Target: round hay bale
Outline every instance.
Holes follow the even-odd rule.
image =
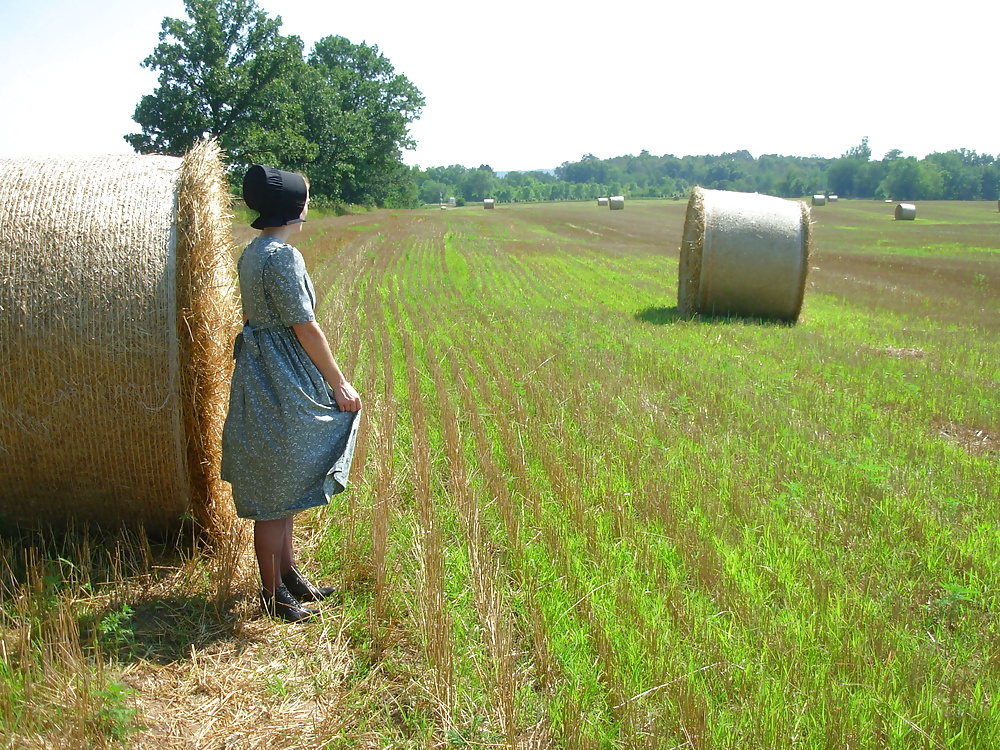
[[[608,197],[598,197],[597,200],[597,205],[600,207],[607,207],[609,203]]]
[[[839,196],[835,194],[830,195],[826,197],[829,202],[836,202],[839,200]]]
[[[491,198],[486,198],[488,199],[484,199],[484,209],[491,210],[495,208],[495,200]]]
[[[214,142],[201,142],[185,157],[137,156],[49,159],[0,159],[4,179],[0,185],[0,351],[6,374],[0,381],[0,523],[20,526],[137,524],[158,535],[174,529],[189,512],[211,531],[228,527],[233,518],[228,486],[219,479],[221,437],[232,367],[232,344],[239,322],[232,253],[230,201],[219,148]]]
[[[801,310],[809,264],[811,238],[809,210],[805,203],[762,195],[694,188],[688,201],[680,257],[678,295],[678,309],[685,314],[738,315],[796,321]]]
[[[826,195],[812,195],[812,206],[822,206],[826,204]]]
[[[894,212],[895,220],[915,220],[916,216],[916,205],[909,203],[899,203],[896,207]]]
[[[611,196],[609,199],[609,204],[610,210],[624,210],[624,197],[619,195],[620,196]]]

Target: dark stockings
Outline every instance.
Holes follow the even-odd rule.
[[[254,545],[263,589],[266,594],[272,595],[277,585],[281,583],[282,576],[290,571],[294,563],[292,549],[292,539],[293,517],[267,521],[256,521],[254,528]]]

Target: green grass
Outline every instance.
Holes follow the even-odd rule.
[[[997,377],[995,333],[970,317],[961,328],[915,302],[900,311],[886,309],[874,292],[861,304],[844,303],[835,273],[824,274],[824,218],[817,228],[817,254],[803,321],[795,327],[740,320],[683,320],[668,313],[675,295],[676,257],[645,223],[602,226],[594,208],[554,206],[553,225],[590,228],[591,242],[534,231],[542,209],[448,213],[444,264],[423,263],[418,277],[403,263],[394,269],[400,305],[419,305],[422,340],[441,340],[461,361],[460,380],[479,368],[489,390],[477,392],[476,407],[493,439],[470,450],[467,459],[488,475],[487,454],[512,481],[511,497],[521,520],[518,538],[499,547],[513,605],[528,608],[519,634],[550,654],[521,664],[525,673],[550,672],[551,688],[522,705],[521,726],[542,722],[568,746],[642,746],[644,736],[721,747],[836,746],[975,746],[995,734],[998,719],[989,664],[998,638],[993,617],[997,541],[990,532],[996,455],[962,438],[998,429],[989,392]],[[942,256],[965,263],[984,256],[957,243],[926,253],[926,229],[963,225],[961,215],[904,236],[894,223],[861,225],[876,241],[848,248],[864,260],[883,257],[882,239],[931,273]],[[486,658],[465,631],[455,642],[456,673]],[[445,589],[454,621],[476,622],[461,586]],[[933,304],[969,307],[952,278],[944,278]],[[457,530],[445,542],[459,559],[470,542]],[[451,499],[443,478],[435,502],[444,514]],[[481,508],[492,508],[491,490],[473,485]],[[996,268],[975,275],[985,296]],[[413,367],[424,372],[430,355],[416,348]],[[620,226],[635,244],[604,240]],[[419,397],[430,403],[445,396],[427,389]],[[434,472],[446,477],[450,467],[439,457]],[[647,203],[645,214],[677,208]]]
[[[344,582],[346,593],[322,623],[256,635],[245,606],[223,616],[220,634],[232,651],[198,638],[193,623],[210,621],[207,562],[185,564],[185,614],[188,649],[172,648],[173,668],[208,684],[239,668],[258,669],[239,695],[278,714],[308,704],[298,737],[266,721],[253,728],[255,740],[276,747],[462,747],[515,746],[586,748],[982,748],[994,746],[1000,730],[999,540],[996,523],[1000,317],[999,215],[986,204],[919,204],[916,222],[892,222],[892,205],[843,201],[813,210],[815,249],[802,317],[796,326],[747,319],[685,318],[676,312],[677,255],[684,204],[643,200],[614,213],[586,204],[542,204],[373,214],[310,221],[300,243],[323,303],[318,315],[366,405],[353,487],[324,510],[305,514],[313,569]],[[101,696],[90,715],[114,719],[90,737],[130,736],[136,747],[154,746],[146,694],[115,693],[136,683],[153,595],[139,595],[144,567],[121,576],[89,576],[96,589],[85,597],[58,594],[74,576],[56,566],[44,601],[72,602],[103,647],[87,663]],[[33,673],[7,658],[0,664],[8,717],[61,703],[24,694]],[[4,643],[14,643],[35,620],[6,597]],[[196,706],[195,679],[176,678]],[[197,671],[211,653],[216,672]],[[223,739],[222,704],[212,706]]]

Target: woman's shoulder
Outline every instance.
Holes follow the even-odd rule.
[[[243,249],[243,255],[254,255],[259,256],[263,264],[269,263],[274,259],[292,260],[297,258],[301,260],[301,254],[295,247],[273,237],[262,236],[254,239]]]
[[[304,260],[298,249],[291,245],[277,240],[273,241],[262,248],[262,252],[266,256],[263,260],[263,266],[267,269],[282,272],[292,271],[296,273],[304,272],[305,268]]]

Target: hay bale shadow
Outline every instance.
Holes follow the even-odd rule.
[[[658,307],[650,307],[636,312],[634,316],[636,320],[657,325],[667,325],[672,324],[680,320],[688,319],[689,317],[680,312],[678,308],[675,306],[670,308]]]
[[[685,314],[677,306],[668,308],[662,307],[650,307],[636,312],[634,316],[636,320],[657,325],[670,325],[680,321],[688,321],[712,324],[727,324],[740,323],[751,325],[774,327],[794,327],[796,323],[792,321],[734,314],[726,315],[699,313]]]
[[[78,620],[81,642],[99,643],[102,653],[113,656],[118,663],[150,662],[162,666],[190,659],[193,651],[200,651],[216,643],[239,639],[237,614],[219,612],[208,597],[193,595],[171,595],[146,600],[124,609],[120,607],[86,615]]]

